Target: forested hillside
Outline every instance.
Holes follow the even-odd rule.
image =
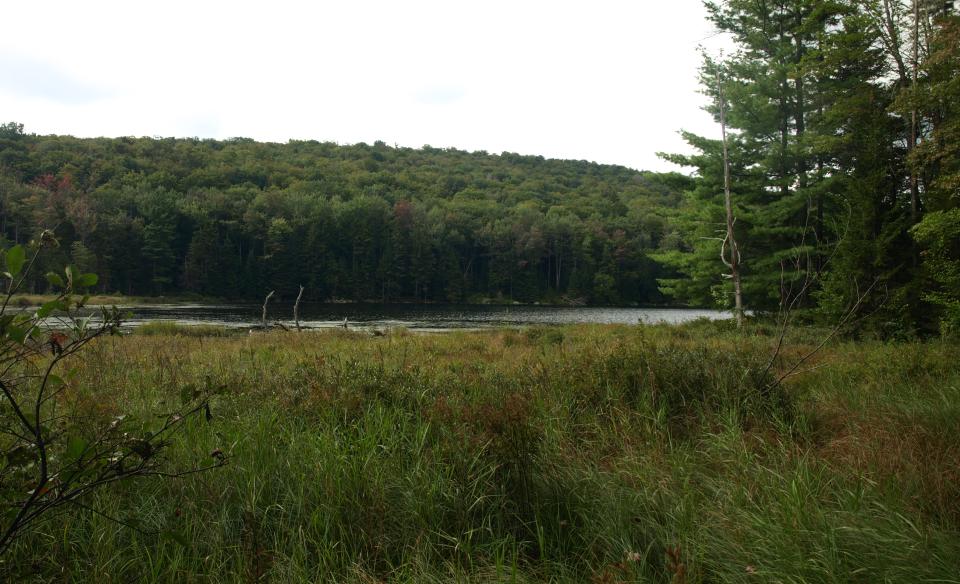
[[[99,291],[141,295],[192,294],[225,298],[258,299],[271,290],[290,300],[303,284],[308,299],[371,301],[505,301],[602,304],[663,303],[732,307],[732,281],[721,257],[726,231],[722,141],[686,133],[694,154],[663,156],[692,170],[692,175],[646,173],[618,166],[426,147],[419,149],[297,141],[282,144],[232,140],[121,138],[80,139],[24,133],[22,125],[0,126],[0,237],[4,244],[33,242],[44,228],[54,229],[61,247],[42,259],[50,268],[69,262],[100,275]],[[960,330],[960,21],[954,3],[928,0],[797,0],[775,3],[734,0],[704,4],[716,28],[731,38],[737,50],[724,56],[706,54],[700,77],[718,115],[722,87],[728,133],[731,204],[745,308],[771,312],[790,302],[835,323],[856,311],[857,321],[889,334]],[[32,287],[41,293],[46,285],[40,269]]]
[[[853,0],[766,2],[731,0],[705,3],[710,20],[736,44],[734,53],[706,55],[701,73],[704,91],[713,98],[713,114],[719,114],[720,88],[724,90],[729,139],[731,187],[736,240],[741,251],[744,299],[747,308],[774,309],[791,296],[836,322],[856,307],[857,320],[895,334],[927,330],[960,331],[960,23],[955,2],[920,0]],[[680,277],[664,280],[665,290],[678,300],[699,304],[717,299],[731,306],[732,286],[719,255],[725,226],[723,155],[720,140],[686,134],[697,154],[667,158],[696,170],[696,183],[671,225],[682,238],[681,246],[663,250],[656,258],[678,270]]]
[[[54,228],[61,247],[42,259],[51,268],[69,262],[100,275],[99,291],[143,295],[190,293],[226,298],[261,298],[270,289],[291,300],[303,284],[306,298],[317,300],[342,299],[365,301],[477,301],[483,299],[611,304],[664,302],[656,280],[667,273],[646,254],[660,247],[665,233],[663,211],[676,205],[682,177],[652,175],[621,167],[510,154],[494,155],[433,148],[394,148],[384,144],[343,146],[318,142],[260,143],[245,139],[218,140],[127,138],[84,139],[26,134],[20,124],[7,123],[0,131],[0,233],[6,244],[31,242],[45,228]],[[33,291],[46,288],[40,268]]]

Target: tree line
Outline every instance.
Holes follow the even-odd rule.
[[[54,267],[69,262],[100,275],[99,291],[143,295],[190,293],[223,298],[255,299],[274,289],[282,299],[293,299],[302,284],[310,300],[473,302],[491,300],[555,303],[733,305],[733,287],[722,257],[724,240],[734,236],[744,305],[752,311],[777,311],[788,300],[831,322],[858,306],[858,321],[885,334],[960,330],[960,20],[954,3],[929,0],[731,0],[705,3],[710,19],[736,46],[727,56],[705,54],[701,74],[704,92],[714,99],[708,109],[719,118],[721,92],[725,106],[732,214],[728,233],[724,194],[723,144],[717,139],[684,133],[695,153],[663,157],[693,170],[692,176],[643,172],[617,166],[451,149],[390,147],[383,143],[344,145],[311,141],[260,143],[242,138],[223,140],[37,136],[10,122],[0,127],[0,244],[30,243],[45,228],[54,229],[61,247],[44,260]],[[40,292],[48,285],[39,276],[28,285]]]
[[[308,299],[370,301],[503,301],[612,304],[665,302],[656,280],[669,273],[647,255],[667,236],[663,210],[678,204],[677,185],[684,177],[640,172],[622,167],[511,154],[470,153],[452,149],[391,147],[381,142],[343,146],[313,141],[262,144],[248,139],[78,138],[29,134],[17,123],[0,126],[0,239],[3,244],[29,243],[44,229],[54,229],[61,247],[42,258],[51,267],[68,263],[99,275],[98,292],[138,295],[196,294],[229,299],[261,299],[270,290],[291,301],[303,284]],[[47,287],[40,270],[27,286],[38,293]]]
[[[860,322],[889,333],[960,329],[960,19],[953,2],[922,0],[729,0],[704,3],[712,23],[732,39],[736,50],[726,55],[705,53],[701,74],[703,91],[714,99],[709,109],[719,120],[721,92],[726,110],[735,236],[740,252],[744,302],[749,309],[776,310],[792,295],[830,320],[859,305]],[[695,171],[695,181],[669,222],[679,245],[662,247],[653,257],[677,271],[677,277],[662,280],[663,291],[680,302],[732,304],[733,288],[720,256],[725,230],[722,141],[686,133],[695,155],[662,155]]]

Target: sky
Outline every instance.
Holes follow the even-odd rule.
[[[268,141],[307,139],[347,143],[383,141],[391,145],[513,152],[615,164],[650,170],[680,170],[655,156],[658,151],[689,152],[678,130],[719,137],[719,128],[701,108],[707,100],[698,90],[699,45],[716,54],[724,41],[706,20],[701,0],[482,1],[263,1],[167,0],[163,2],[30,0],[3,3],[4,31],[0,38],[0,122],[21,122],[28,133],[109,136],[246,137]]]

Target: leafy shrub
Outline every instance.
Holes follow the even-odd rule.
[[[173,436],[187,420],[201,414],[211,417],[207,393],[189,386],[181,389],[181,406],[163,415],[141,417],[111,412],[103,409],[69,407],[80,391],[75,382],[75,369],[66,369],[67,364],[100,337],[117,333],[120,325],[119,311],[101,308],[97,321],[80,313],[88,297],[75,295],[98,282],[96,275],[83,273],[69,265],[62,275],[48,272],[46,280],[60,292],[34,311],[7,311],[12,297],[24,283],[44,247],[57,245],[52,233],[45,230],[29,258],[20,244],[0,253],[6,267],[7,292],[0,309],[0,393],[0,451],[5,462],[0,472],[0,553],[5,552],[21,533],[56,510],[70,506],[93,509],[83,501],[88,494],[132,477],[177,475],[163,468],[162,455]],[[222,465],[226,457],[217,450],[210,468]],[[109,518],[107,511],[93,510]]]

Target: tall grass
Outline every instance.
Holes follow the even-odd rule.
[[[210,421],[191,425],[172,453],[181,464],[206,457],[215,447],[230,453],[230,465],[213,473],[117,486],[85,501],[91,508],[137,526],[127,527],[84,508],[61,514],[20,540],[0,565],[0,576],[14,581],[179,582],[457,581],[474,582],[888,582],[960,582],[960,517],[957,512],[960,471],[960,347],[947,344],[834,344],[816,356],[809,372],[777,385],[776,376],[813,345],[813,332],[790,343],[782,360],[767,370],[773,338],[760,328],[745,336],[700,322],[683,328],[584,326],[534,330],[372,337],[350,332],[282,333],[208,338],[161,334],[104,339],[78,362],[78,381],[62,405],[98,415],[161,410],[188,383],[224,386]]]
[[[163,336],[217,337],[245,334],[245,329],[232,329],[221,325],[205,324],[183,324],[171,321],[153,321],[141,325],[134,329],[134,333],[139,335],[154,336],[158,335]]]

